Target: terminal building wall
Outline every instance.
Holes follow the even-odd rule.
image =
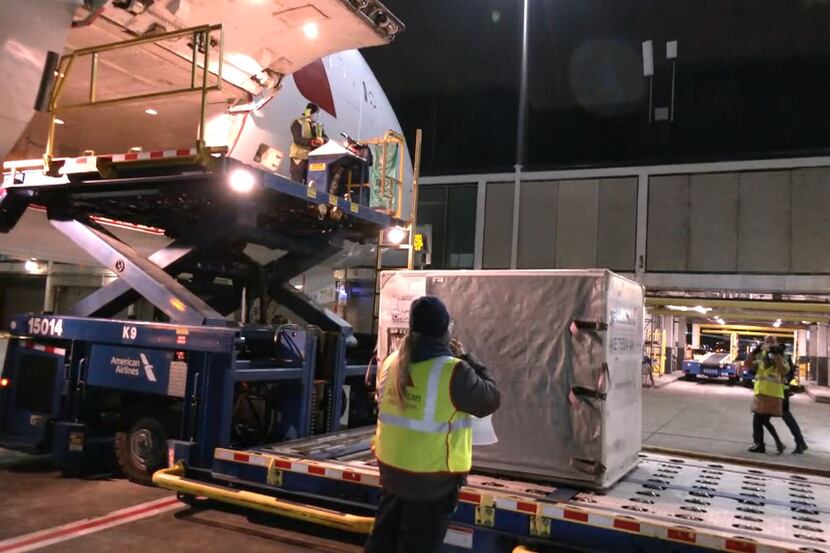
[[[603,267],[631,275],[652,288],[703,289],[826,293],[830,286],[830,158],[805,158],[718,163],[572,170],[522,174],[517,186],[515,174],[470,175],[423,178],[418,223],[432,225],[433,268],[533,269]],[[441,199],[457,198],[439,207]]]

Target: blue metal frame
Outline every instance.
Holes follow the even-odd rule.
[[[25,314],[13,317],[10,324],[10,330],[13,335],[39,337],[49,340],[72,341],[122,345],[132,345],[149,348],[166,348],[174,350],[195,350],[207,352],[231,352],[239,329],[120,320],[96,319],[69,316]],[[46,322],[39,327],[48,329],[39,333],[32,332],[35,321]]]
[[[338,207],[348,217],[355,217],[369,222],[380,227],[387,227],[402,224],[402,221],[364,205],[349,201],[341,197],[331,195],[326,192],[311,188],[278,175],[265,173],[260,184],[267,189],[282,193],[311,203]]]
[[[43,445],[48,441],[49,422],[60,414],[61,402],[65,380],[63,355],[26,348],[22,343],[13,341],[9,345],[4,375],[13,384],[0,395],[0,429],[14,437],[17,444],[35,448]],[[31,358],[38,358],[54,365],[54,375],[51,383],[50,404],[48,409],[36,411],[19,407],[18,400],[19,389],[16,385],[20,379],[22,365]]]
[[[212,462],[214,448],[231,444],[231,425],[235,384],[242,382],[284,382],[279,404],[285,426],[293,428],[293,432],[285,432],[285,438],[307,437],[309,430],[312,383],[316,365],[317,333],[289,326],[262,333],[266,337],[274,334],[279,353],[276,365],[237,359],[236,345],[242,334],[240,329],[208,327],[191,327],[167,324],[101,320],[54,316],[19,316],[14,319],[14,335],[26,336],[33,320],[37,320],[39,328],[60,329],[60,337],[48,331],[46,337],[71,347],[69,371],[64,373],[64,356],[23,348],[22,341],[12,340],[6,374],[14,383],[24,354],[51,359],[58,365],[52,394],[53,408],[50,412],[34,413],[14,409],[14,385],[7,392],[3,411],[9,433],[33,445],[45,442],[44,431],[35,432],[29,423],[31,415],[41,417],[44,422],[70,420],[82,413],[86,389],[101,388],[167,396],[170,363],[175,352],[186,352],[188,368],[183,402],[182,436],[196,442],[190,461],[199,464]],[[80,452],[75,456],[65,443],[56,442],[53,447],[70,469],[76,470],[88,457]],[[143,357],[152,365],[153,379],[144,375],[139,360]],[[70,432],[94,436],[81,420]],[[63,440],[68,438],[70,429],[57,436]],[[118,359],[114,367],[107,359]],[[127,374],[117,370],[124,367]]]

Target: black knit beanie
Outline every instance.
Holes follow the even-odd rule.
[[[437,338],[443,337],[447,333],[450,321],[450,317],[447,308],[439,298],[432,296],[424,296],[413,301],[410,311],[410,331],[419,333],[428,337]]]

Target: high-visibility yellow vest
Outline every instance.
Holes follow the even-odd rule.
[[[410,369],[411,381],[406,388],[403,401],[399,401],[395,388],[397,380],[394,355],[385,360],[382,370],[385,375],[382,386],[375,442],[375,452],[379,462],[403,470],[415,473],[466,473],[470,471],[472,462],[472,439],[471,420],[469,415],[459,411],[453,406],[450,395],[450,383],[454,367],[458,359],[451,357],[441,357],[411,364]]]
[[[300,123],[302,131],[302,137],[310,140],[316,137],[321,137],[324,133],[322,123],[312,121],[310,117],[306,116],[302,116],[294,120]],[[292,159],[306,160],[310,151],[315,148],[311,146],[307,146],[295,143],[291,144],[288,156]]]
[[[758,368],[755,375],[754,388],[755,395],[762,395],[784,399],[784,386],[782,379],[774,365],[768,365],[762,360],[758,362]]]

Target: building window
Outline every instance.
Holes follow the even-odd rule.
[[[470,269],[474,267],[476,210],[477,196],[477,185],[461,185],[433,185],[423,186],[419,192],[418,213],[418,225],[431,227],[431,243],[432,269]]]

